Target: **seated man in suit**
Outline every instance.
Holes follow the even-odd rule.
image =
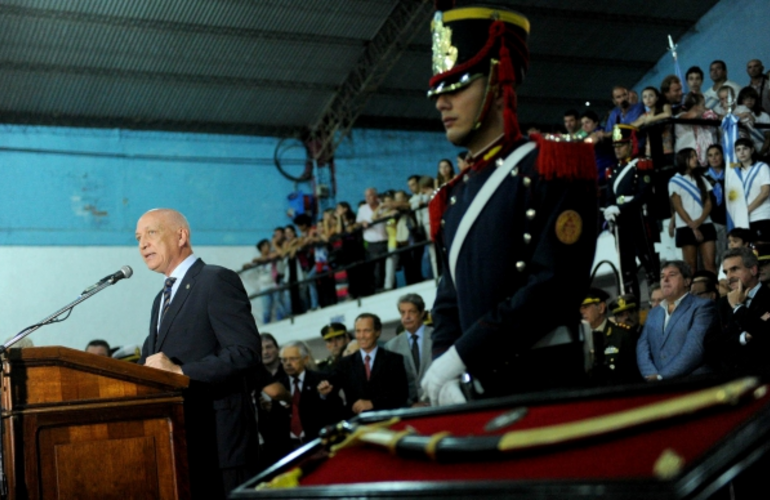
[[[720,329],[716,330],[708,335],[706,345],[708,356],[716,365],[726,369],[744,373],[762,372],[770,368],[770,289],[759,281],[758,258],[749,248],[740,247],[728,250],[723,257],[723,268],[728,281],[730,292],[718,301],[718,309]]]
[[[353,414],[357,415],[365,411],[374,410],[393,409],[407,406],[409,392],[403,356],[378,347],[377,341],[381,334],[382,326],[380,318],[374,314],[362,313],[355,319],[355,335],[361,349],[352,355],[341,358],[334,372],[318,385],[318,391],[324,397],[328,397],[336,388],[344,391],[349,416]]]
[[[688,293],[692,274],[688,265],[681,260],[665,261],[661,266],[661,277],[660,281],[663,299],[659,307],[651,309],[637,345],[637,360],[641,375],[650,381],[681,377],[710,372],[704,361],[704,338],[716,320],[716,309],[713,301],[696,297]]]
[[[316,438],[323,427],[335,423],[342,418],[342,403],[338,395],[330,395],[324,398],[320,397],[316,387],[325,377],[319,372],[307,370],[306,366],[310,360],[310,354],[305,343],[294,341],[283,346],[280,352],[280,357],[285,374],[284,386],[290,388],[292,399],[290,417],[290,439],[294,449]]]
[[[192,381],[184,396],[185,421],[191,494],[196,498],[208,499],[225,498],[226,494],[254,474],[258,448],[256,421],[251,401],[252,381],[260,366],[260,341],[249,300],[239,276],[231,270],[203,263],[192,251],[189,224],[181,213],[168,209],[155,209],[144,214],[138,221],[135,234],[141,255],[149,269],[166,276],[164,287],[155,298],[152,309],[149,335],[144,343],[139,364],[188,376]]]
[[[432,360],[432,343],[431,338],[432,328],[424,325],[425,313],[425,302],[419,294],[410,293],[399,298],[397,306],[399,311],[404,332],[398,335],[386,343],[385,348],[389,350],[402,355],[404,359],[409,387],[409,404],[414,405],[423,399],[423,392],[420,383]]]

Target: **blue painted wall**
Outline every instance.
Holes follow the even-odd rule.
[[[310,184],[296,184],[280,175],[272,163],[277,142],[276,138],[67,128],[10,126],[0,126],[0,175],[4,187],[0,202],[0,245],[133,245],[134,222],[146,210],[160,206],[173,207],[186,214],[193,228],[193,243],[201,245],[250,245],[270,234],[272,227],[288,223],[286,196],[297,188],[310,191]],[[406,177],[413,173],[434,175],[438,158],[457,154],[441,134],[356,129],[338,150],[337,161],[338,200],[359,201],[368,185],[380,189],[405,188]]]
[[[709,66],[713,60],[724,60],[727,66],[729,79],[741,85],[747,85],[749,80],[746,70],[746,63],[752,59],[761,59],[765,66],[766,71],[770,69],[770,38],[767,34],[767,22],[770,17],[770,3],[766,0],[722,0],[701,18],[694,27],[678,40],[678,57],[683,77],[690,66],[699,66],[704,72],[703,90],[714,84],[709,77]],[[674,65],[672,57],[668,52],[649,73],[645,75],[633,88],[639,92],[646,86],[660,87],[660,83],[668,74],[674,74]],[[651,40],[650,43],[658,43],[667,46],[667,40]]]

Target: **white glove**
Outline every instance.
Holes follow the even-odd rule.
[[[604,218],[609,222],[615,222],[615,218],[620,214],[620,210],[618,206],[613,205],[608,207],[604,211]]]
[[[467,403],[467,401],[460,387],[460,383],[459,379],[455,379],[449,381],[441,388],[438,399],[439,406],[442,406]]]
[[[434,360],[425,374],[421,383],[424,394],[429,398],[431,405],[438,405],[440,392],[444,385],[453,380],[458,381],[461,375],[465,372],[466,368],[458,354],[454,346],[453,346],[441,356]]]

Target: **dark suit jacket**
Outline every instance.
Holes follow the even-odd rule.
[[[318,372],[306,370],[304,379],[301,389],[301,394],[299,406],[300,418],[305,436],[305,441],[315,439],[323,427],[333,424],[344,418],[342,402],[336,391],[328,395],[324,400],[319,394],[317,388],[320,382],[327,379],[326,374]],[[294,379],[284,374],[285,379],[280,381],[291,391]]]
[[[191,379],[190,387],[185,394],[185,418],[191,481],[196,482],[196,471],[243,466],[255,459],[258,442],[256,432],[256,420],[250,398],[251,387],[247,381],[252,372],[260,363],[261,344],[248,297],[238,275],[232,271],[218,266],[205,265],[199,258],[192,266],[183,278],[158,331],[156,327],[162,295],[162,290],[155,299],[152,310],[149,335],[144,344],[140,364],[151,354],[162,352],[182,367],[182,372]]]
[[[345,395],[347,408],[347,416],[352,415],[352,406],[358,399],[371,400],[375,410],[392,409],[407,406],[409,392],[403,356],[379,347],[371,371],[371,377],[367,381],[364,363],[360,352],[342,358],[335,370],[328,378],[335,389],[342,389]]]
[[[716,366],[723,369],[745,373],[753,373],[767,371],[770,366],[770,288],[762,284],[748,306],[743,306],[734,312],[726,297],[719,299],[718,310],[720,328],[716,329],[707,336],[706,345],[708,359]],[[743,332],[748,332],[753,338],[745,345],[741,345],[740,337]]]

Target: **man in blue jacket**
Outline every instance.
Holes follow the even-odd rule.
[[[704,339],[708,331],[717,325],[716,316],[716,308],[713,301],[696,297],[688,293],[692,275],[689,266],[679,259],[662,263],[660,284],[664,299],[661,304],[650,311],[637,346],[637,360],[641,375],[650,381],[681,377],[706,373],[711,371],[704,361]]]

